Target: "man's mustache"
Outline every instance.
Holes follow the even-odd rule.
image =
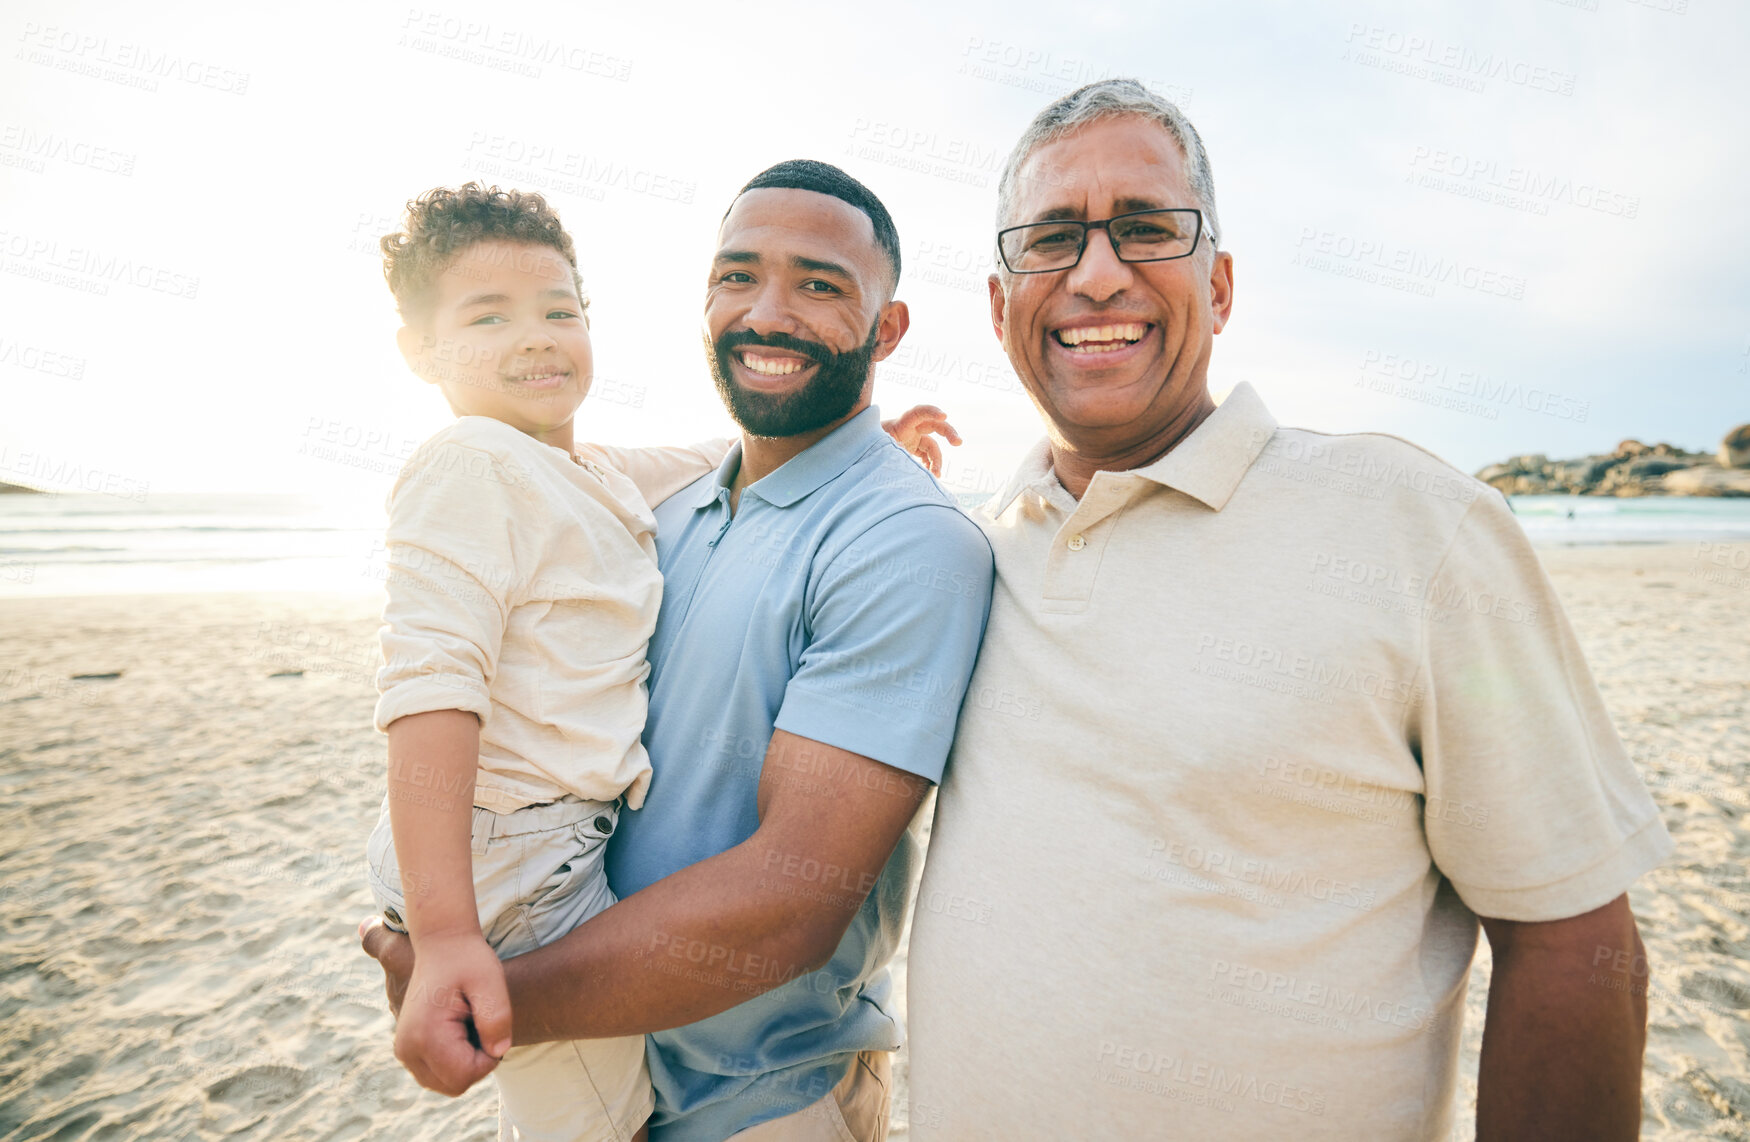
[[[757,346],[790,351],[804,355],[817,364],[824,367],[833,365],[839,354],[822,344],[805,340],[779,332],[761,335],[751,330],[737,330],[726,333],[715,341],[713,347],[718,354],[726,359],[730,353],[747,346]]]

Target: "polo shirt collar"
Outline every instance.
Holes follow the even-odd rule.
[[[845,471],[872,446],[889,439],[881,426],[879,407],[871,405],[845,422],[776,470],[748,486],[743,493],[755,495],[776,507],[786,508],[808,496]],[[723,491],[733,483],[741,462],[742,446],[738,439],[732,446],[717,470],[716,478],[705,485],[693,506],[696,511],[718,502]]]
[[[1259,456],[1278,425],[1250,383],[1238,383],[1214,412],[1187,437],[1155,462],[1124,474],[1136,475],[1191,496],[1217,512],[1223,509],[1247,471]],[[992,516],[1001,515],[1022,491],[1032,491],[1050,500],[1053,489],[1061,490],[1052,467],[1048,442],[1042,440],[1034,446],[1009,484],[992,500],[988,509]]]

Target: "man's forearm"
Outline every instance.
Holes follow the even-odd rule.
[[[1591,923],[1582,937],[1548,941],[1539,931],[1556,925],[1520,924],[1504,935],[1497,926],[1490,929],[1494,960],[1478,1080],[1477,1131],[1479,1142],[1572,1139],[1600,1142],[1637,1138],[1641,1114],[1640,1083],[1645,1038],[1647,969],[1643,946],[1624,898],[1591,915],[1557,924]]]
[[[770,846],[757,838],[682,870],[615,905],[558,941],[505,962],[514,1016],[514,1040],[518,1045],[571,1038],[594,1038],[646,1033],[708,1018],[815,969],[827,960],[863,896],[847,892],[844,907],[830,910],[797,907],[798,895],[772,889]]]

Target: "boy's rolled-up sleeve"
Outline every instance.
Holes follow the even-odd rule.
[[[1424,818],[1430,854],[1466,904],[1479,915],[1515,921],[1547,921],[1576,916],[1606,904],[1671,852],[1672,844],[1654,804],[1614,729],[1558,597],[1528,541],[1501,497],[1491,491],[1478,496],[1461,523],[1445,560],[1429,584],[1430,620],[1424,623],[1423,690],[1408,729],[1420,750],[1426,787]]]
[[[374,721],[379,732],[401,717],[437,710],[466,710],[486,722],[490,711],[489,693],[509,612],[519,600],[535,562],[541,521],[531,509],[528,473],[508,457],[471,443],[443,439],[420,451],[400,474],[389,503],[387,598],[380,635],[384,663],[376,676],[379,695]]]
[[[784,696],[775,727],[939,782],[988,617],[994,569],[990,546],[975,524],[955,509],[935,506],[912,507],[879,521],[836,555],[813,584],[807,601],[810,638]]]

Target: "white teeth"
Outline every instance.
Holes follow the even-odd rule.
[[[804,362],[791,358],[771,358],[763,357],[745,351],[742,355],[743,362],[751,371],[768,376],[782,376],[800,371],[804,366]]]
[[[1059,330],[1058,337],[1063,344],[1073,347],[1081,345],[1085,342],[1122,342],[1134,343],[1144,336],[1147,326],[1139,323],[1127,323],[1095,327],[1082,327]],[[1089,346],[1086,351],[1107,351],[1120,345],[1105,346]]]

